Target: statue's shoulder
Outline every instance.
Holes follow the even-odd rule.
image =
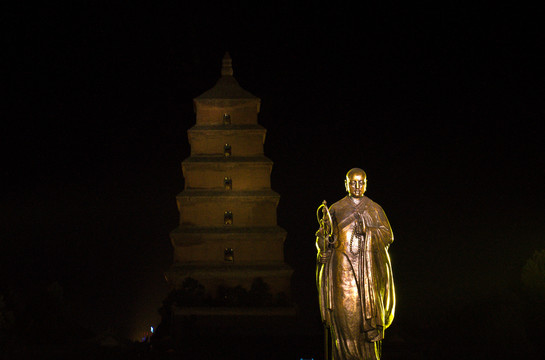
[[[348,204],[349,201],[348,196],[347,196],[336,202],[332,205],[330,206],[330,210],[333,211],[338,211],[345,208]]]
[[[331,205],[330,210],[332,216],[336,217],[339,221],[348,215],[352,210],[348,196],[347,196]]]
[[[373,200],[366,196],[364,196],[365,202],[366,207],[372,208],[379,207],[380,209],[380,206],[375,202]]]
[[[366,199],[366,203],[365,208],[366,206],[367,211],[374,211],[378,213],[383,211],[382,207],[380,205],[369,198],[364,196]]]

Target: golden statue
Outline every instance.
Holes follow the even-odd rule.
[[[394,286],[388,248],[393,241],[393,234],[387,218],[381,207],[364,195],[367,183],[365,171],[355,167],[346,174],[345,185],[348,195],[328,208],[325,200],[316,213],[322,210],[322,216],[319,220],[320,227],[316,234],[317,260],[316,276],[322,320],[326,329],[330,329],[333,346],[332,352],[334,360],[363,359],[381,359],[381,341],[384,336],[384,331],[391,323],[394,317],[395,301]],[[326,340],[326,359],[328,353]]]

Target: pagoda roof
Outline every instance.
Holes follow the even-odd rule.
[[[230,99],[256,100],[259,101],[259,98],[255,96],[241,87],[238,82],[233,76],[232,60],[231,59],[228,52],[226,52],[222,61],[221,77],[213,87],[194,99],[197,101],[201,100]]]

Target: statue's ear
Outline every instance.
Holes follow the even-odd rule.
[[[349,190],[349,186],[347,181],[345,178],[344,182],[346,191],[349,192],[350,192]]]

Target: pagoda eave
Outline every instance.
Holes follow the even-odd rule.
[[[270,159],[265,156],[236,156],[226,157],[219,155],[214,156],[191,156],[182,161],[182,164],[201,163],[219,163],[224,164],[229,163],[236,164],[240,163],[263,164],[268,164],[272,165],[273,163]]]
[[[202,190],[188,189],[181,192],[175,197],[178,199],[185,199],[187,198],[204,199],[208,198],[220,200],[246,200],[269,199],[277,199],[281,196],[278,193],[270,189],[254,191],[241,191],[209,190]]]
[[[286,230],[279,226],[256,226],[240,227],[218,226],[184,226],[180,225],[169,233],[172,235],[211,234],[209,235],[217,234],[221,235],[223,234],[227,235],[231,234],[235,235],[248,234],[250,235],[255,234],[271,234],[286,235]]]

